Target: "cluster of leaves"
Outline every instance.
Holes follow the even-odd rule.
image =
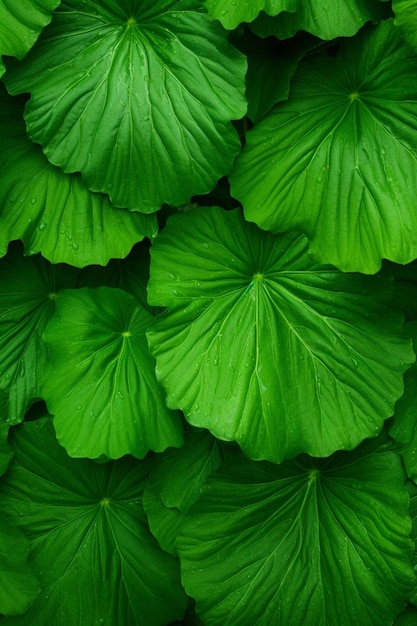
[[[165,625],[300,626],[411,626],[417,622],[417,420],[415,348],[417,344],[417,0],[73,0],[0,0],[0,621],[4,626]]]

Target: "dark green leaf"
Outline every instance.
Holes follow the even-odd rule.
[[[351,626],[356,623],[366,626],[387,626],[405,605],[415,576],[410,563],[412,544],[408,537],[412,525],[407,513],[408,495],[404,485],[404,474],[399,456],[367,444],[350,453],[338,453],[329,459],[317,460],[304,456],[295,461],[278,466],[250,461],[239,454],[229,455],[216,474],[208,479],[201,497],[191,510],[177,540],[184,584],[187,592],[197,600],[197,610],[206,624],[263,626],[267,624],[318,626]]]
[[[142,494],[149,467],[149,462],[139,463],[130,457],[114,462],[99,464],[86,460],[70,459],[56,440],[51,421],[47,419],[28,423],[18,429],[12,440],[15,458],[5,480],[0,483],[0,510],[9,512],[13,522],[21,528],[30,539],[31,547],[30,562],[42,585],[42,594],[25,616],[4,620],[5,626],[53,626],[86,625],[161,626],[181,617],[185,609],[186,599],[179,580],[179,569],[176,560],[161,551],[149,531],[141,502]]]

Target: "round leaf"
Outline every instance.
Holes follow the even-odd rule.
[[[149,352],[145,332],[152,321],[152,315],[137,303],[132,296],[119,289],[103,287],[94,290],[86,288],[66,291],[58,297],[56,313],[43,335],[49,349],[49,367],[43,378],[42,393],[51,414],[55,416],[54,423],[58,439],[72,457],[98,458],[102,455],[111,458],[118,458],[128,453],[142,459],[149,450],[161,451],[170,446],[180,446],[182,442],[182,425],[180,416],[167,409],[163,391],[156,382],[154,361]]]
[[[368,277],[357,274],[344,274],[333,268],[318,266],[306,253],[307,242],[303,236],[290,234],[275,236],[245,222],[239,210],[225,211],[218,208],[207,208],[171,217],[152,247],[149,298],[151,304],[168,307],[168,311],[154,323],[148,334],[152,352],[157,362],[157,377],[166,389],[168,406],[182,409],[191,424],[209,429],[217,438],[238,441],[247,456],[279,461],[304,451],[323,457],[340,448],[354,448],[364,437],[376,435],[385,419],[392,415],[394,403],[403,392],[403,372],[415,360],[410,341],[400,338],[401,316],[391,311],[383,302],[391,284],[383,277]]]
[[[310,250],[320,261],[333,264],[345,271],[377,272],[384,257],[399,263],[406,263],[417,257],[417,152],[415,139],[417,130],[417,89],[416,85],[417,59],[409,57],[398,32],[390,19],[375,28],[365,28],[357,37],[341,42],[334,57],[324,49],[301,60],[294,77],[288,101],[277,105],[248,135],[246,145],[231,176],[232,193],[244,206],[246,218],[269,230],[280,232],[294,228],[303,230],[310,239]]]
[[[23,120],[23,106],[15,99],[10,98],[2,87],[0,94],[0,140],[2,147],[0,154],[0,256],[5,253],[10,241],[21,239],[30,255],[41,251],[43,256],[53,263],[63,262],[80,267],[92,264],[104,265],[112,258],[125,257],[135,243],[147,236],[152,238],[157,232],[156,218],[113,208],[107,196],[90,192],[84,187],[79,174],[68,175],[49,163],[39,147],[28,139]]]
[[[11,519],[31,540],[30,564],[42,584],[42,593],[29,611],[22,617],[5,620],[5,626],[49,625],[64,626],[71,624],[136,625],[162,626],[182,617],[187,602],[180,583],[178,562],[162,552],[149,531],[141,501],[149,463],[139,463],[131,457],[114,462],[99,464],[87,460],[71,459],[57,442],[50,419],[41,419],[21,426],[12,440],[15,457],[7,476],[0,484],[0,512],[10,512]]]
[[[197,610],[205,624],[248,624],[259,626],[266,624],[348,626],[358,623],[364,626],[387,626],[405,605],[414,579],[411,563],[412,543],[408,537],[411,527],[408,511],[408,497],[400,458],[391,452],[375,451],[367,444],[352,453],[338,453],[328,460],[316,460],[303,456],[296,461],[279,465],[252,462],[237,453],[228,456],[218,471],[209,478],[198,501],[193,507],[176,540],[186,592],[197,600]]]
[[[220,177],[229,172],[234,159],[240,148],[239,138],[229,120],[243,117],[246,111],[244,88],[245,58],[227,42],[226,33],[203,12],[197,0],[164,0],[133,3],[128,0],[68,0],[60,5],[51,24],[29,56],[5,75],[8,87],[13,94],[29,91],[32,96],[26,107],[25,117],[30,138],[41,144],[49,160],[67,172],[81,171],[87,186],[92,190],[108,193],[116,206],[147,212],[158,210],[163,203],[177,205],[186,203],[192,195],[209,191]]]

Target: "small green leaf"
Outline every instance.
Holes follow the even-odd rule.
[[[240,148],[239,137],[230,122],[245,115],[244,80],[247,59],[228,43],[226,33],[204,13],[198,0],[161,0],[154,2],[68,0],[61,3],[52,22],[28,57],[5,74],[6,85],[12,94],[30,92],[32,96],[26,106],[25,117],[30,138],[41,144],[49,160],[67,172],[81,172],[87,188],[108,194],[116,206],[148,213],[157,210],[165,203],[177,206],[186,203],[193,194],[209,192],[221,176],[228,173]]]
[[[97,458],[102,455],[114,459],[129,453],[142,459],[149,450],[161,451],[170,446],[180,446],[182,442],[182,423],[179,415],[167,409],[163,392],[155,378],[155,363],[149,352],[145,332],[154,318],[130,294],[118,289],[102,287],[95,290],[85,289],[69,290],[59,296],[55,315],[43,335],[49,350],[49,362],[43,378],[42,395],[54,417],[54,424],[58,439],[72,457]]]
[[[392,21],[388,20],[373,28],[365,28],[354,38],[341,41],[334,56],[323,49],[301,60],[294,76],[288,101],[279,104],[247,134],[247,142],[230,177],[232,194],[243,204],[246,218],[257,223],[260,227],[277,232],[293,229],[302,230],[310,239],[310,252],[322,262],[331,263],[345,271],[377,272],[381,266],[381,258],[387,258],[397,263],[408,263],[417,257],[417,150],[415,141],[417,130],[417,59],[410,57]]]
[[[49,625],[53,626],[84,625],[137,625],[162,626],[182,617],[187,601],[181,586],[177,561],[161,551],[149,530],[141,501],[150,462],[140,463],[130,457],[114,462],[99,464],[85,460],[71,459],[57,442],[50,419],[42,419],[19,426],[12,440],[15,457],[7,476],[0,484],[0,512],[10,512],[11,520],[29,537],[31,545],[30,562],[42,585],[42,593],[29,611],[20,618],[11,618],[4,621],[5,626]]]
[[[32,401],[40,397],[39,382],[40,371],[45,364],[46,351],[40,337],[53,313],[57,295],[62,288],[74,286],[78,272],[64,265],[51,265],[39,256],[23,258],[20,246],[13,246],[6,257],[0,260],[0,389],[8,392],[8,402],[6,418],[8,424],[16,424],[22,420],[27,409]]]
[[[350,453],[338,453],[328,459],[319,460],[303,456],[292,462],[276,465],[252,462],[237,453],[229,453],[219,470],[209,478],[197,503],[193,506],[177,540],[183,583],[188,594],[196,599],[198,612],[204,623],[231,626],[242,624],[261,626],[268,624],[318,626],[351,626],[356,623],[366,626],[388,626],[405,605],[414,580],[411,564],[412,543],[409,539],[411,524],[408,514],[408,499],[400,456],[388,451],[376,450],[374,441]]]
[[[385,419],[392,415],[394,404],[403,392],[403,373],[415,359],[410,340],[401,339],[402,316],[390,310],[386,302],[391,283],[385,276],[369,277],[356,274],[343,274],[334,268],[317,265],[306,253],[307,240],[298,234],[275,236],[244,221],[240,210],[225,211],[215,207],[197,209],[191,213],[171,216],[151,249],[151,276],[148,289],[150,304],[168,307],[148,332],[151,350],[157,361],[157,377],[166,389],[168,407],[182,409],[191,425],[208,428],[217,438],[237,441],[248,457],[278,462],[302,452],[324,457],[340,448],[351,449],[365,438],[378,434]]]
[[[392,6],[395,16],[395,23],[399,28],[402,36],[414,52],[417,52],[417,0],[393,0]]]
[[[43,28],[51,21],[52,14],[54,10],[59,4],[61,0],[0,0],[0,76],[2,66],[1,55],[14,56],[21,60],[36,41]]]
[[[63,262],[80,267],[92,264],[106,264],[110,258],[125,257],[134,244],[145,237],[153,237],[157,231],[156,216],[148,216],[114,208],[107,196],[90,192],[84,187],[79,174],[68,175],[49,163],[39,147],[28,139],[23,120],[23,107],[18,99],[9,97],[4,87],[0,86],[0,141],[2,148],[0,152],[0,256],[4,254],[10,241],[21,239],[30,254],[41,252],[43,256],[53,263]]]

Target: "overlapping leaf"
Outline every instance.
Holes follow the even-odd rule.
[[[417,130],[417,89],[416,84],[417,60],[409,56],[391,19],[375,28],[366,28],[355,38],[342,41],[335,56],[331,56],[324,50],[301,60],[294,78],[288,101],[277,105],[247,136],[247,143],[231,176],[232,194],[243,203],[246,217],[262,227],[278,232],[293,228],[302,229],[311,240],[310,251],[323,262],[329,262],[346,271],[377,272],[384,257],[399,263],[406,263],[417,258],[417,151],[415,138]]]
[[[58,298],[56,313],[43,336],[49,347],[49,366],[43,378],[42,393],[50,412],[55,416],[54,423],[58,439],[71,456],[97,458],[104,455],[110,458],[118,458],[128,453],[142,459],[149,450],[161,451],[170,446],[179,446],[182,442],[182,426],[180,416],[166,408],[163,391],[155,379],[155,363],[149,352],[145,332],[152,321],[152,315],[130,295],[122,290],[102,287],[95,290],[89,289],[68,290]]]
[[[179,449],[170,448],[162,454],[157,456],[144,492],[144,508],[147,514],[151,530],[163,548],[172,554],[176,554],[175,540],[184,521],[184,516],[188,511],[191,505],[198,499],[203,485],[208,476],[218,468],[222,459],[222,452],[218,441],[207,432],[193,429],[189,429],[186,433],[184,445]]]
[[[9,424],[20,422],[31,401],[40,397],[39,384],[40,371],[45,363],[45,348],[41,340],[41,335],[53,313],[57,295],[61,289],[75,285],[78,271],[63,265],[52,266],[39,256],[24,258],[20,247],[13,246],[6,257],[0,260],[0,389],[8,392],[8,402],[6,419]]]
[[[404,38],[413,50],[417,52],[417,0],[393,0],[392,7],[395,14],[395,23],[399,28]]]
[[[183,580],[187,593],[197,599],[197,610],[206,624],[248,624],[259,626],[266,624],[348,626],[358,622],[364,626],[388,626],[405,605],[414,579],[411,563],[412,543],[409,539],[411,524],[407,511],[408,497],[400,458],[395,454],[366,444],[352,453],[338,453],[328,460],[315,460],[305,456],[279,466],[252,462],[239,454],[229,455],[218,471],[206,483],[201,497],[191,510],[177,540]]]
[[[39,252],[53,263],[63,262],[80,267],[90,264],[106,264],[110,258],[117,258],[126,256],[134,244],[145,236],[152,237],[157,233],[156,216],[143,215],[113,208],[107,196],[90,192],[83,185],[79,174],[68,175],[49,163],[38,146],[28,139],[23,120],[23,105],[16,99],[10,98],[2,87],[0,93],[0,139],[2,147],[0,154],[0,255],[4,254],[10,241],[20,239],[24,242],[26,250],[32,254]]]
[[[209,192],[220,176],[228,173],[241,144],[229,120],[241,118],[245,114],[244,83],[246,60],[228,42],[225,32],[203,12],[197,0],[163,0],[132,3],[127,0],[119,1],[68,0],[60,5],[51,24],[29,56],[5,75],[8,87],[13,94],[30,91],[32,97],[27,104],[25,117],[30,137],[41,144],[50,161],[68,172],[81,171],[87,186],[93,190],[108,193],[116,206],[147,212],[158,210],[163,203],[175,205],[186,203],[192,194]]]
[[[181,618],[187,601],[180,584],[178,563],[170,556],[162,552],[149,531],[141,502],[142,493],[149,466],[147,462],[139,463],[130,457],[116,462],[100,464],[85,460],[70,459],[63,448],[57,443],[51,421],[42,419],[21,426],[12,441],[16,456],[7,477],[0,485],[0,511],[10,513],[11,518],[30,538],[31,547],[30,562],[42,585],[42,593],[29,611],[24,616],[4,620],[5,626],[26,626],[30,624],[65,626],[72,624],[112,624],[161,626]]]
[[[213,17],[219,19],[225,28],[234,29],[240,22],[251,22],[262,12],[269,16],[279,15],[279,19],[283,18],[284,24],[289,23],[287,28],[291,26],[291,34],[283,35],[289,37],[299,30],[305,30],[324,39],[330,39],[340,36],[347,36],[355,34],[365,22],[380,14],[379,8],[380,4],[379,0],[333,0],[330,5],[319,0],[312,0],[308,2],[301,0],[245,0],[238,2],[234,0],[206,0],[205,4]]]
[[[239,210],[225,212],[218,208],[200,208],[191,213],[171,217],[151,249],[151,276],[148,290],[150,303],[167,307],[168,312],[158,319],[148,334],[152,351],[157,361],[157,376],[166,389],[168,406],[182,409],[191,424],[208,428],[220,439],[237,440],[249,457],[279,461],[304,451],[323,457],[340,448],[352,448],[365,437],[374,435],[380,430],[383,420],[392,415],[394,403],[403,392],[402,374],[414,359],[410,341],[400,338],[400,319],[382,302],[390,285],[385,278],[344,274],[333,268],[318,266],[306,254],[307,241],[303,236],[291,234],[275,236],[245,222]]]
[[[4,71],[4,66],[1,59],[1,55],[13,56],[22,59],[33,45],[44,27],[50,22],[53,10],[59,5],[60,0],[0,0],[0,77]]]
[[[273,35],[281,40],[292,37],[299,31],[306,31],[324,40],[330,40],[340,36],[352,36],[368,21],[376,22],[384,16],[384,0],[333,0],[331,4],[318,0],[308,2],[297,0],[295,11],[280,12],[276,17],[271,17],[265,13],[261,13],[257,19],[251,24],[251,29],[257,34],[263,37]]]

